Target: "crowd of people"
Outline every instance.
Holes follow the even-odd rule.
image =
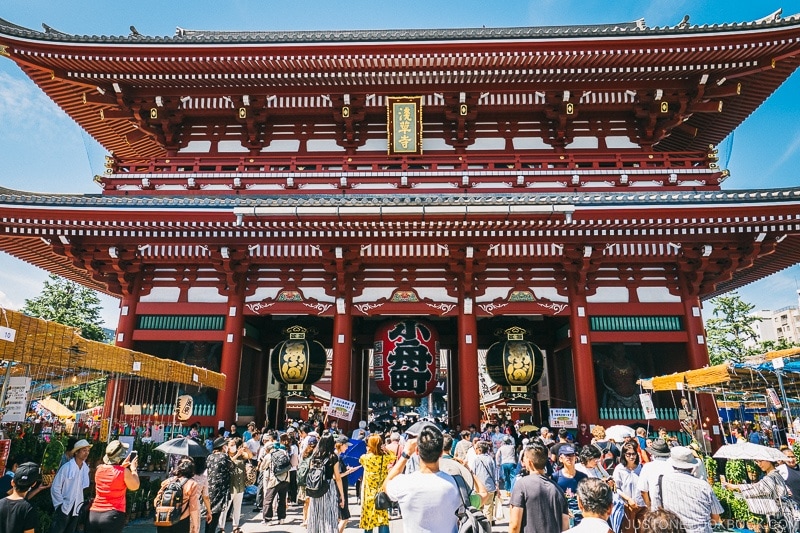
[[[182,503],[173,523],[157,526],[159,533],[218,533],[231,521],[233,533],[239,533],[249,511],[259,513],[265,529],[285,523],[289,506],[302,506],[302,524],[313,533],[342,533],[351,520],[347,490],[352,483],[361,506],[358,528],[366,532],[388,533],[390,520],[401,515],[405,532],[457,532],[459,520],[470,506],[479,509],[489,525],[502,516],[511,533],[555,533],[567,530],[579,533],[636,533],[665,532],[709,533],[720,520],[722,506],[711,488],[698,445],[680,446],[663,431],[649,438],[644,430],[633,431],[618,442],[606,435],[603,426],[582,427],[574,434],[562,428],[554,434],[547,428],[522,434],[512,422],[450,430],[435,421],[409,419],[379,424],[362,422],[349,436],[339,430],[337,422],[317,426],[289,420],[282,429],[258,429],[252,423],[240,434],[236,425],[206,443],[209,453],[200,457],[176,457],[153,504],[158,508],[165,492],[178,483]],[[87,501],[90,477],[87,459],[91,445],[86,439],[72,442],[49,489],[54,507],[50,533],[73,533],[82,520],[88,533],[119,533],[125,525],[126,492],[139,488],[138,460],[121,440],[109,442],[101,463],[95,467],[93,498]],[[765,476],[755,483],[724,486],[745,496],[754,511],[765,516],[773,531],[783,533],[791,529],[782,518],[779,500],[800,498],[800,473],[792,448],[782,447],[786,461],[757,461]],[[38,465],[27,460],[13,463],[8,496],[0,501],[2,531],[39,532],[37,519],[29,500],[33,492],[42,490]],[[360,439],[365,451],[356,457],[347,451]],[[246,492],[254,496],[251,510],[244,510]]]

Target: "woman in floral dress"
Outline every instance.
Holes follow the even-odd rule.
[[[382,436],[374,434],[367,439],[367,453],[361,456],[359,460],[364,469],[362,486],[363,490],[362,501],[362,512],[359,527],[370,533],[376,526],[379,533],[389,533],[389,520],[388,511],[375,509],[374,500],[376,495],[383,485],[388,472],[388,468],[396,459],[395,453],[384,451]]]

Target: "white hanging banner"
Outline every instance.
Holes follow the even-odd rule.
[[[9,377],[9,384],[6,395],[4,410],[2,418],[2,423],[17,422],[23,422],[25,419],[31,385],[31,377]]]
[[[178,420],[183,421],[187,420],[192,417],[193,412],[194,402],[192,396],[188,395],[183,395],[178,397],[177,410],[177,414]]]
[[[650,393],[643,393],[639,395],[640,397],[640,401],[645,419],[649,420],[656,419],[657,417],[653,402]]]

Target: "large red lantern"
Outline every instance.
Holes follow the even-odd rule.
[[[292,326],[285,331],[289,338],[278,344],[273,350],[271,363],[273,375],[279,382],[292,386],[307,386],[319,380],[324,373],[326,366],[326,351],[323,345],[317,341],[308,339],[308,330],[301,326]]]
[[[398,398],[420,398],[431,394],[436,386],[438,343],[438,332],[428,324],[415,319],[397,319],[385,323],[375,332],[374,353],[374,378],[380,391],[387,396]]]
[[[497,342],[490,346],[486,354],[486,370],[492,380],[503,387],[506,392],[526,393],[541,380],[544,368],[544,357],[538,346],[524,339],[526,329],[514,326],[503,331],[506,338],[504,342]]]

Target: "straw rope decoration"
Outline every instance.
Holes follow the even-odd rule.
[[[106,373],[116,373],[136,376],[157,381],[209,387],[219,390],[225,390],[225,375],[175,361],[162,359],[144,353],[81,338],[75,328],[26,316],[18,312],[6,310],[9,327],[17,331],[16,342],[0,342],[0,359],[35,367],[24,374],[33,377],[41,377],[52,370],[62,372],[66,370],[85,370]],[[133,371],[133,361],[141,362],[141,371]]]

